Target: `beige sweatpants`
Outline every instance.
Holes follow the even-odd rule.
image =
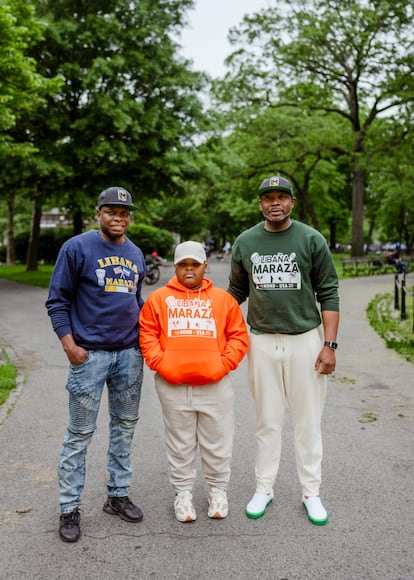
[[[225,491],[230,478],[234,425],[234,394],[232,384],[228,375],[218,382],[202,386],[172,385],[166,382],[160,375],[155,374],[155,383],[162,409],[165,431],[167,454],[171,474],[170,481],[176,492],[191,490],[196,476],[196,468],[197,448],[199,448],[203,473],[209,487],[216,487]]]
[[[309,496],[319,495],[322,455],[321,421],[327,386],[327,377],[314,371],[315,362],[322,345],[321,327],[308,332],[297,335],[273,334],[249,334],[248,368],[250,389],[256,406],[256,440],[257,444],[256,473],[257,491],[268,493],[272,490],[279,468],[282,444],[282,431],[285,409],[290,408],[294,430],[294,439],[297,471],[304,495]]]

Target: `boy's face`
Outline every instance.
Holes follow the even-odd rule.
[[[199,263],[193,259],[187,258],[182,260],[175,265],[176,276],[179,282],[189,289],[197,289],[201,286],[204,276],[207,265],[207,262],[203,263]]]

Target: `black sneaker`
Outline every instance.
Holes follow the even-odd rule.
[[[137,522],[141,521],[143,517],[143,513],[141,509],[137,506],[136,506],[129,500],[128,496],[120,497],[110,497],[108,496],[107,500],[102,509],[107,513],[117,515],[122,519],[129,522]]]
[[[80,535],[80,513],[77,508],[71,512],[66,514],[62,514],[60,517],[59,534],[61,539],[66,542],[75,542],[79,539]]]

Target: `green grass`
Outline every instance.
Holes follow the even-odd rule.
[[[401,310],[396,310],[394,306],[394,296],[391,294],[377,295],[369,304],[366,311],[369,322],[378,335],[383,338],[388,348],[393,349],[408,361],[414,364],[414,342],[412,297],[406,297],[406,319],[401,321]]]
[[[12,364],[4,349],[0,349],[0,406],[6,401],[9,396],[11,391],[16,388],[17,382],[17,371],[16,367]]]
[[[0,278],[6,279],[25,284],[44,288],[48,288],[54,265],[47,266],[41,265],[37,272],[25,272],[25,265],[8,266],[2,265],[0,268]],[[8,398],[12,390],[16,388],[17,380],[17,368],[11,362],[4,349],[0,349],[0,405],[4,404]]]
[[[54,267],[53,265],[38,265],[38,272],[26,272],[26,268],[25,265],[16,265],[12,266],[2,265],[0,268],[0,278],[18,282],[23,284],[45,288],[48,288],[50,280]]]
[[[334,262],[337,274],[339,279],[343,278],[342,268],[342,264],[341,260],[347,257],[349,257],[349,255],[345,254],[332,253],[332,257]]]

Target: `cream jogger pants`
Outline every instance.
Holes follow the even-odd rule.
[[[271,491],[277,475],[281,453],[283,420],[286,407],[290,408],[294,428],[295,440],[296,467],[304,496],[318,496],[321,479],[322,446],[321,429],[321,420],[326,393],[327,377],[318,373],[314,369],[315,362],[322,345],[322,336],[320,327],[299,335],[271,334],[259,334],[249,333],[248,369],[250,389],[256,406],[256,437],[257,445],[256,472],[257,491],[267,493]]]
[[[162,408],[168,460],[171,472],[170,481],[176,492],[191,490],[196,476],[196,465],[197,447],[199,448],[203,472],[209,487],[215,487],[225,490],[230,477],[234,424],[234,394],[231,381],[228,375],[218,382],[202,386],[172,385],[166,382],[160,375],[155,374],[155,384]]]

